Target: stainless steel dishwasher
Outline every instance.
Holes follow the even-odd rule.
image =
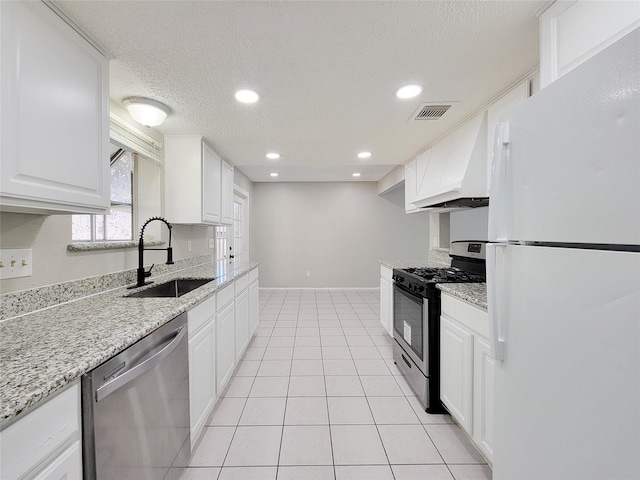
[[[82,377],[83,437],[83,467],[85,480],[144,480],[177,480],[188,463],[190,452],[190,437],[187,314],[182,314]]]

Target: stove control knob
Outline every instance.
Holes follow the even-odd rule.
[[[418,288],[418,292],[420,292],[424,291],[425,287],[424,289],[424,286],[420,285]]]

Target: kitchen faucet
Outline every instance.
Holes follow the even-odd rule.
[[[154,264],[150,267],[148,271],[145,272],[143,258],[144,250],[167,250],[167,260],[166,264],[173,264],[171,241],[171,232],[172,226],[167,220],[161,217],[152,217],[144,223],[141,229],[138,247],[139,259],[137,273],[137,282],[135,286],[129,288],[137,288],[153,282],[145,282],[145,278],[150,277],[152,268],[153,268]],[[145,248],[143,243],[144,239],[144,230],[147,225],[154,220],[162,221],[166,224],[169,230],[169,244],[167,248]]]

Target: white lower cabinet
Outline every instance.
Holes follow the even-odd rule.
[[[460,426],[470,434],[472,430],[471,417],[472,387],[473,363],[473,334],[469,331],[455,322],[442,315],[441,320],[441,400]]]
[[[235,330],[236,362],[239,362],[249,342],[250,336],[249,313],[249,292],[247,287],[237,294],[235,300]]]
[[[249,325],[250,339],[253,335],[257,327],[259,320],[259,284],[258,269],[254,269],[250,274],[249,299]]]
[[[453,418],[465,431],[491,465],[493,457],[494,361],[490,355],[488,313],[483,310],[460,299],[443,292],[441,298],[441,330],[440,334],[441,344],[441,399]]]
[[[232,375],[236,364],[235,329],[234,300],[232,300],[227,304],[220,308],[216,316],[216,346],[215,350],[216,366],[216,391],[218,395],[222,392]],[[232,284],[218,293],[219,297],[228,288],[234,289]]]
[[[5,480],[23,479],[72,480],[82,480],[80,412],[80,390],[77,382],[44,402],[36,408],[1,431],[0,436],[0,479]]]
[[[380,284],[380,320],[382,325],[389,334],[389,335],[393,336],[393,285],[392,274],[393,270],[385,265],[381,265]]]
[[[189,324],[189,379],[191,447],[195,445],[202,431],[206,421],[213,408],[216,399],[215,378],[215,324],[216,314],[215,297],[214,295],[189,311],[187,315]]]

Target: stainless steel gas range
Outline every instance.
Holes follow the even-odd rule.
[[[440,400],[440,290],[436,289],[436,284],[449,283],[474,283],[485,282],[486,262],[485,247],[486,241],[458,241],[451,244],[450,255],[452,259],[451,267],[393,269],[394,291],[393,322],[394,328],[394,340],[393,345],[394,361],[428,413],[442,413],[446,411]]]

